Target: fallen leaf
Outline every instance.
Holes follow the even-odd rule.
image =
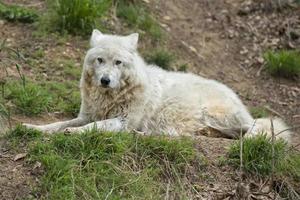
[[[27,156],[27,153],[19,153],[21,154],[17,154],[14,158],[13,160],[16,161],[22,159]]]

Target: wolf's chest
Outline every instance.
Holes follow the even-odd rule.
[[[118,117],[124,117],[126,116],[128,112],[129,106],[128,102],[124,101],[121,99],[116,99],[112,97],[106,96],[102,94],[98,94],[92,93],[94,94],[91,94],[85,99],[87,112],[89,113],[90,117],[94,120],[101,120],[113,118]]]

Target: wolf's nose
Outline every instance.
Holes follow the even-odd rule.
[[[101,80],[101,84],[104,86],[108,86],[110,82],[110,79],[107,77],[102,77]]]

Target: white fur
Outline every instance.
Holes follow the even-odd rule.
[[[216,81],[206,79],[190,73],[168,72],[158,67],[146,64],[137,51],[138,33],[127,36],[106,35],[95,29],[90,40],[91,48],[86,55],[80,84],[82,104],[78,118],[68,121],[39,126],[24,124],[29,127],[39,129],[45,132],[54,132],[64,130],[68,132],[81,132],[96,126],[99,129],[112,131],[135,130],[149,134],[191,135],[208,127],[219,131],[226,136],[234,138],[238,137],[241,130],[248,135],[254,135],[262,131],[270,132],[268,128],[268,119],[262,119],[254,120],[237,95],[228,87]],[[277,118],[274,122],[275,131],[279,132],[287,127]],[[100,81],[104,76],[110,79],[109,85],[103,88]],[[287,132],[280,136],[288,140],[291,133]],[[116,64],[118,60],[122,63]]]

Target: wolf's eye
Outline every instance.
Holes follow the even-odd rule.
[[[123,61],[117,60],[116,60],[115,64],[118,65],[120,65],[122,62]]]
[[[100,64],[101,64],[105,61],[101,58],[97,58],[97,60],[99,63]]]

